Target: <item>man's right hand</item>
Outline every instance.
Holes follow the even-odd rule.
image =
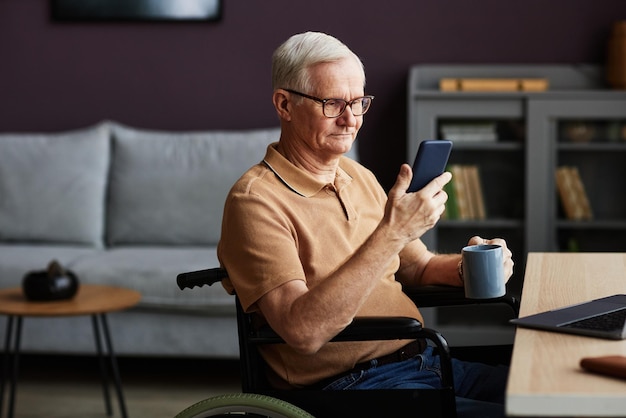
[[[434,179],[422,189],[414,193],[406,193],[412,178],[412,168],[407,164],[402,164],[396,182],[388,194],[388,199],[385,210],[385,217],[383,221],[387,223],[393,234],[397,234],[397,238],[404,240],[406,244],[420,237],[437,223],[445,209],[445,204],[449,196],[442,188],[451,180],[452,175],[447,171]]]

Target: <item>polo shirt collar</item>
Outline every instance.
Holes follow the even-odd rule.
[[[311,197],[323,190],[328,184],[320,181],[315,178],[309,173],[295,166],[276,150],[277,142],[268,147],[263,163],[289,188],[296,193],[304,197]],[[336,177],[339,188],[350,183],[352,178],[339,166]]]

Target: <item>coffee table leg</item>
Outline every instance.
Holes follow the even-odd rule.
[[[102,347],[101,336],[98,321],[97,315],[92,315],[92,323],[94,335],[98,357],[101,374],[102,382],[103,395],[105,402],[105,408],[107,416],[112,416],[112,410],[109,391],[109,387],[108,374]]]
[[[22,316],[8,316],[7,328],[5,336],[5,345],[3,359],[3,369],[1,374],[0,387],[0,417],[3,413],[4,388],[7,374],[10,370],[9,400],[7,413],[8,418],[13,418],[14,414],[15,400],[18,373],[19,369],[19,355],[21,334],[22,322]],[[15,317],[16,321],[16,327],[14,335],[13,333],[13,321]],[[11,350],[11,340],[13,339],[14,346]]]
[[[105,314],[99,314],[99,316],[104,334],[104,338],[113,376],[113,380],[117,394],[122,418],[127,418],[127,414],[119,370],[110,335],[107,319]]]
[[[5,336],[5,341],[3,355],[3,366],[1,371],[0,369],[0,417],[4,416],[3,415],[4,409],[4,394],[5,384],[10,364],[9,357],[10,359],[10,350],[12,335],[13,324],[14,316],[7,316],[7,326]]]

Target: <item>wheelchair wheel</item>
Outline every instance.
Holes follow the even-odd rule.
[[[262,395],[246,393],[236,393],[217,396],[203,400],[187,408],[178,414],[175,418],[192,418],[223,417],[240,416],[276,418],[314,418],[311,414],[285,401],[271,397]]]

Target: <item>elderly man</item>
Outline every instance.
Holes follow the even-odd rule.
[[[347,343],[329,343],[330,339],[343,329],[357,316],[406,316],[422,320],[419,310],[402,291],[402,286],[437,284],[461,286],[460,254],[433,254],[419,238],[435,225],[444,210],[447,196],[442,189],[452,176],[445,172],[416,193],[406,193],[412,177],[411,167],[404,163],[388,196],[372,173],[356,162],[343,156],[351,148],[374,97],[364,93],[365,75],[361,60],[340,41],[326,34],[308,32],[292,36],[273,54],[273,103],[281,123],[281,134],[278,142],[269,146],[263,161],[246,172],[233,187],[225,203],[222,233],[218,254],[221,264],[229,271],[230,280],[224,283],[227,291],[236,291],[245,310],[258,313],[288,344],[263,347],[262,354],[272,369],[274,381],[294,387],[323,386],[326,390],[435,387],[440,386],[437,356],[421,342],[399,341],[374,341]],[[455,361],[454,374],[459,416],[501,416],[506,369]],[[468,244],[491,243],[503,246],[505,278],[512,276],[513,260],[504,240],[472,237]],[[380,365],[380,360],[399,350],[410,353],[409,359]]]

